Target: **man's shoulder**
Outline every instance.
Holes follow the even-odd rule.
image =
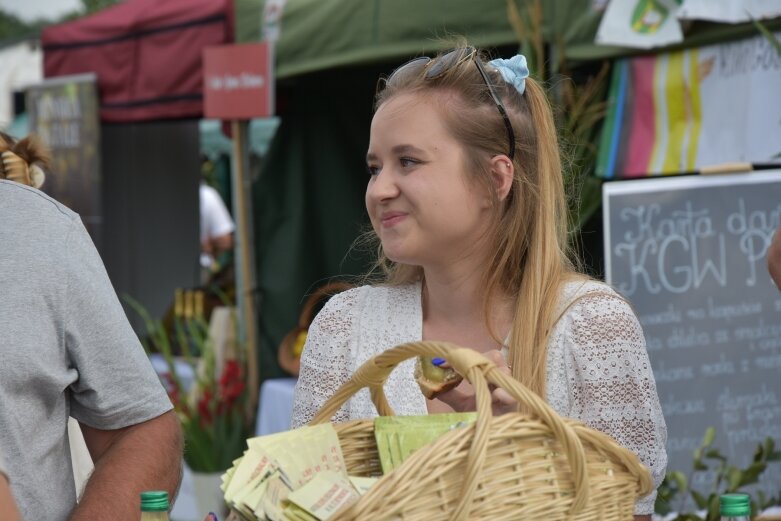
[[[218,191],[213,187],[202,182],[199,186],[199,192],[200,204],[203,206],[208,206],[223,203],[222,198]]]
[[[36,263],[42,274],[49,271],[49,266],[61,264],[63,253],[70,251],[67,245],[76,230],[82,225],[78,214],[37,189],[6,180],[0,180],[0,233],[6,255],[12,256],[10,262],[21,263]]]
[[[15,215],[19,218],[31,218],[37,220],[46,220],[50,222],[60,222],[67,224],[79,219],[78,214],[38,189],[7,180],[0,180],[0,213],[4,210],[10,215]]]

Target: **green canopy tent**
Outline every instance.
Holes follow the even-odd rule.
[[[532,3],[528,0],[486,0],[478,2],[463,0],[297,0],[278,2],[258,0],[236,0],[236,42],[256,41],[263,38],[263,15],[265,4],[283,4],[281,18],[276,25],[280,33],[275,52],[277,78],[281,80],[334,68],[391,62],[411,56],[442,49],[445,44],[437,40],[452,35],[466,35],[472,43],[482,47],[496,47],[516,44],[518,40],[508,19],[508,5],[514,4],[520,7]],[[541,2],[543,25],[542,32],[546,41],[565,47],[568,59],[578,61],[594,60],[641,53],[641,50],[594,44],[594,38],[603,13],[593,6],[599,3],[592,0],[545,0]],[[683,47],[694,47],[741,37],[757,32],[751,23],[730,25],[697,21],[687,28],[684,42],[652,51],[668,51]],[[765,22],[770,29],[781,28],[781,18]]]
[[[357,284],[367,267],[372,253],[350,247],[367,223],[363,201],[366,179],[364,160],[377,78],[412,56],[433,53],[446,47],[448,35],[462,35],[478,46],[498,49],[503,56],[516,50],[519,42],[508,19],[507,0],[414,0],[287,0],[276,23],[266,23],[266,30],[278,31],[275,52],[277,83],[277,110],[281,123],[254,183],[254,198],[260,346],[260,379],[282,375],[276,361],[276,349],[285,334],[297,324],[298,314],[306,295],[333,277],[350,276]],[[594,61],[633,53],[637,50],[594,45],[594,37],[601,17],[592,0],[549,0],[542,2],[545,40],[565,50],[569,61]],[[280,2],[253,0],[236,0],[236,42],[261,40],[264,26],[264,7],[277,10]],[[686,31],[686,47],[745,36],[756,31],[750,24],[726,25],[697,22]],[[776,19],[771,27],[781,26]]]

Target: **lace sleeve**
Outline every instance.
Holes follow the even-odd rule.
[[[567,344],[564,348],[568,353],[566,361],[571,403],[570,416],[613,437],[619,444],[633,451],[651,472],[656,488],[661,483],[666,469],[667,457],[665,448],[667,433],[641,326],[629,304],[607,289],[583,296],[569,309],[564,319],[563,339]],[[635,515],[653,514],[656,491],[636,502]]]
[[[360,287],[340,293],[332,297],[318,314],[310,326],[301,359],[299,378],[295,389],[291,428],[295,428],[308,424],[324,404],[352,374],[353,370],[350,344],[356,319],[355,310]],[[334,416],[334,422],[342,422],[349,419],[346,407],[342,407]]]

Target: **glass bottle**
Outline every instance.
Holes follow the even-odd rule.
[[[720,505],[721,521],[749,521],[751,512],[750,497],[746,494],[724,494],[720,496]]]
[[[141,500],[141,521],[169,521],[168,511],[169,509],[168,492],[164,491],[145,491],[140,494]]]

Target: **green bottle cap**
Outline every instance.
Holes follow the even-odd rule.
[[[167,491],[145,491],[140,494],[141,500],[141,511],[168,511],[169,508],[168,495]]]
[[[734,517],[739,516],[749,516],[751,512],[750,500],[750,496],[746,494],[725,494],[720,496],[720,511],[722,516],[730,516]]]

